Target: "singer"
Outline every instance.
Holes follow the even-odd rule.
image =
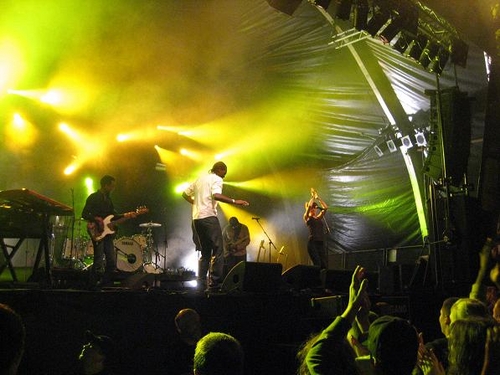
[[[201,248],[201,255],[198,266],[198,281],[202,287],[208,282],[207,292],[218,291],[222,285],[224,260],[223,257],[223,239],[222,230],[217,215],[217,206],[219,202],[242,206],[249,206],[248,202],[244,200],[231,198],[222,194],[223,180],[227,172],[227,165],[220,161],[215,163],[208,173],[201,176],[186,189],[182,194],[183,198],[192,205],[192,214],[193,226],[195,233],[194,238],[198,237]]]
[[[308,228],[309,232],[307,247],[308,253],[313,264],[313,265],[318,266],[322,269],[326,269],[327,267],[326,255],[324,243],[325,229],[325,225],[323,221],[325,213],[328,208],[327,204],[319,197],[315,189],[311,187],[311,197],[309,201],[305,203],[305,213],[304,211],[303,219]]]

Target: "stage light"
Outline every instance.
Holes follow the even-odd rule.
[[[380,37],[382,38],[385,43],[388,43],[400,32],[414,36],[417,35],[418,27],[418,11],[417,7],[412,4],[402,2],[396,10],[394,10],[391,23],[380,33]],[[408,43],[412,40],[408,40]]]
[[[427,144],[426,138],[424,133],[420,131],[417,131],[415,135],[415,138],[417,146],[421,147],[425,147]]]
[[[131,139],[133,137],[129,134],[118,134],[116,137],[117,142],[125,142]]]
[[[402,17],[398,15],[397,15],[392,18],[392,19],[390,23],[381,31],[379,36],[383,43],[387,44],[391,42],[395,37],[402,29],[403,21]]]
[[[94,187],[94,183],[92,178],[88,177],[86,178],[85,178],[84,182],[87,193],[87,195],[89,195],[95,191]]]
[[[75,172],[78,167],[78,165],[76,164],[72,164],[68,166],[67,166],[64,171],[63,173],[66,175],[70,175]]]
[[[375,12],[373,16],[368,22],[366,26],[366,30],[371,36],[375,36],[378,32],[386,23],[389,19],[390,15],[390,12],[386,10],[382,10],[380,9]]]
[[[446,47],[442,46],[441,46],[436,57],[429,67],[429,71],[437,74],[441,74],[450,56],[450,52],[449,51]]]
[[[349,20],[351,12],[352,2],[352,0],[340,0],[337,10],[336,15],[337,18],[344,20]]]
[[[26,129],[27,125],[27,123],[21,115],[17,113],[16,112],[13,116],[12,124],[14,128],[19,129],[17,130],[22,130]]]
[[[392,153],[393,153],[397,151],[397,148],[393,140],[391,139],[387,141],[386,142],[387,146],[389,151]]]
[[[402,147],[403,146],[408,149],[412,147],[413,147],[413,143],[412,143],[409,135],[407,135],[401,138]]]
[[[419,34],[415,40],[412,43],[409,50],[408,55],[415,60],[419,60],[423,50],[427,43],[428,39],[427,37],[421,34]]]
[[[366,29],[367,23],[367,19],[369,11],[369,7],[368,2],[367,0],[359,0],[356,4],[354,9],[353,20],[355,28],[360,31]]]
[[[423,49],[421,54],[419,58],[419,63],[425,68],[427,68],[431,62],[435,59],[438,53],[440,46],[435,42],[431,40],[428,40],[424,49]]]
[[[375,145],[374,148],[375,151],[379,157],[382,157],[384,154],[382,150],[379,146]]]
[[[404,54],[410,45],[413,40],[413,38],[409,35],[403,31],[404,32],[401,32],[397,40],[392,47],[396,50],[402,54]]]

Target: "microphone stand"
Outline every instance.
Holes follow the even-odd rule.
[[[165,251],[164,260],[163,271],[166,272],[167,270],[167,264],[168,248],[167,231],[167,227],[166,225],[167,221],[165,217],[164,224],[164,247]],[[164,212],[166,212],[166,208],[165,207]]]
[[[261,228],[263,232],[267,238],[268,239],[269,251],[268,255],[269,263],[271,263],[271,252],[273,247],[276,251],[277,249],[277,248],[269,236],[260,222],[260,218],[254,218],[254,220],[256,220],[258,224]]]
[[[74,264],[73,263],[74,241],[75,219],[75,207],[74,190],[75,189],[71,188],[71,195],[73,212],[72,216],[71,229],[71,233],[70,244],[71,248],[70,253],[70,268],[73,268]]]

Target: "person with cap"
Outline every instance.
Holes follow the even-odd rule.
[[[79,361],[78,365],[79,369],[78,373],[84,375],[103,375],[115,373],[116,369],[117,359],[116,346],[113,340],[109,336],[101,335],[96,335],[88,329],[85,333],[85,343],[78,358]]]
[[[344,353],[347,342],[346,336],[362,306],[367,301],[367,280],[364,276],[365,270],[358,265],[353,273],[349,293],[349,298],[347,306],[343,313],[334,320],[320,335],[307,354],[306,359],[310,374],[366,374],[389,375],[410,375],[416,365],[419,342],[416,330],[405,320],[397,317],[383,316],[376,319],[370,326],[366,343],[369,354],[364,357],[355,358],[355,354],[350,355],[339,355],[340,349]]]
[[[236,217],[231,217],[228,224],[225,227],[223,231],[224,249],[224,263],[226,270],[226,274],[230,270],[237,264],[242,261],[246,261],[247,257],[247,247],[250,242],[250,236],[248,227],[244,224],[240,223]]]
[[[223,279],[223,241],[222,230],[217,215],[217,206],[219,202],[242,206],[249,206],[248,202],[244,200],[231,198],[222,194],[223,184],[223,180],[227,173],[227,167],[224,162],[220,161],[214,164],[207,174],[202,175],[194,182],[190,184],[186,190],[182,193],[182,197],[192,205],[192,217],[195,230],[201,245],[201,256],[199,260],[198,271],[198,279],[202,284],[206,283],[207,270],[209,271],[208,282],[208,291],[216,291],[220,289]]]

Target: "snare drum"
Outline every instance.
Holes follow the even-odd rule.
[[[141,246],[134,239],[127,237],[123,237],[114,241],[114,245],[117,253],[117,269],[126,272],[134,272],[138,270],[142,265],[143,260]]]

